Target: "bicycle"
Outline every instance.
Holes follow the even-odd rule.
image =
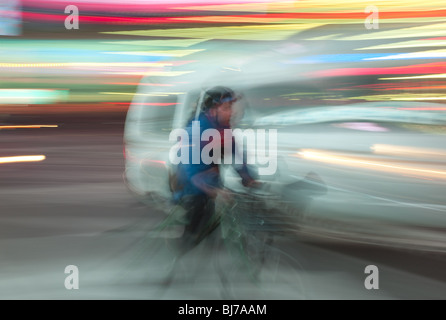
[[[281,247],[285,241],[295,241],[302,218],[302,204],[295,205],[293,199],[287,199],[280,190],[290,190],[297,182],[282,185],[278,192],[270,192],[271,184],[265,183],[263,189],[246,189],[242,191],[228,190],[232,195],[232,202],[217,202],[214,218],[201,235],[202,239],[209,240],[204,246],[206,260],[213,254],[213,265],[221,285],[221,299],[254,298],[253,294],[260,299],[302,299],[307,295],[301,273],[303,269],[298,260]],[[171,228],[184,226],[183,213],[179,205],[171,207],[165,219],[141,239],[141,246],[132,263],[140,263],[144,261],[159,259],[163,255],[172,257],[166,260],[166,264],[159,263],[158,274],[164,274],[158,283],[161,289],[156,293],[156,298],[162,297],[174,282],[176,276],[182,273],[190,273],[188,281],[193,282],[202,275],[201,269],[190,265],[183,261],[184,255],[179,253],[174,239],[165,236]],[[151,259],[147,259],[148,252],[152,253]],[[167,248],[167,252],[162,250]]]
[[[225,247],[231,258],[225,262],[217,259],[217,266],[222,284],[222,297],[228,299],[244,298],[238,296],[249,287],[255,290],[258,299],[270,299],[274,297],[273,290],[282,291],[290,288],[288,298],[302,298],[306,295],[301,274],[302,268],[298,260],[284,250],[281,246],[281,241],[292,241],[296,239],[301,217],[300,213],[289,208],[292,204],[287,201],[280,195],[249,189],[245,192],[233,192],[234,205],[222,208],[221,220],[222,238]],[[249,280],[241,290],[237,284],[247,276]]]

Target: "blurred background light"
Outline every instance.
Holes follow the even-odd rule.
[[[67,90],[35,89],[0,89],[0,105],[3,104],[44,104],[61,102],[67,99]]]
[[[321,150],[300,150],[297,156],[310,160],[324,162],[330,164],[353,167],[371,170],[377,170],[398,175],[408,175],[423,178],[429,178],[438,180],[442,180],[446,179],[446,170],[441,170],[442,166],[438,166],[438,170],[434,165],[428,167],[421,163],[411,165],[407,165],[403,162],[399,163],[394,161],[387,161],[384,159],[376,159],[369,157],[350,156]]]
[[[43,155],[32,155],[28,156],[18,156],[4,157],[0,157],[0,164],[5,163],[9,163],[28,162],[37,162],[45,160],[47,158]]]
[[[22,13],[20,4],[20,0],[7,0],[5,1],[0,1],[0,36],[17,36],[21,34],[22,17]]]

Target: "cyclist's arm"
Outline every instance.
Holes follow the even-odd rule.
[[[247,155],[245,150],[240,150],[236,144],[234,140],[232,142],[232,148],[234,159],[233,164],[234,168],[241,178],[243,186],[248,187],[256,187],[260,185],[260,182],[257,181],[253,173],[253,168],[248,165],[247,160]],[[242,164],[236,164],[235,159],[242,159]]]

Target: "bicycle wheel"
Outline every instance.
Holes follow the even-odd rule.
[[[305,299],[305,287],[303,283],[302,270],[297,259],[288,254],[279,247],[275,240],[277,231],[283,228],[282,222],[276,225],[277,220],[272,211],[266,209],[260,202],[254,201],[258,205],[254,206],[254,202],[243,202],[243,205],[234,206],[231,211],[225,214],[225,218],[222,222],[223,242],[227,252],[219,256],[217,266],[220,276],[222,287],[221,294],[223,299]],[[245,201],[252,198],[244,198],[238,197],[236,201]],[[280,233],[279,238],[285,239]]]
[[[282,299],[290,299],[295,300],[307,298],[307,292],[303,274],[303,269],[300,265],[298,260],[276,246],[261,241],[261,242],[262,246],[260,255],[244,252],[240,243],[225,244],[228,249],[227,253],[219,255],[218,270],[220,274],[221,286],[221,297],[224,299],[261,299],[267,300]],[[260,241],[261,240],[257,239],[253,241]]]

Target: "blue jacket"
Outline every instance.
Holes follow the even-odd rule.
[[[177,171],[176,173],[178,182],[182,187],[181,189],[174,192],[173,197],[174,202],[179,201],[182,197],[190,195],[205,195],[205,193],[194,185],[191,181],[192,177],[199,173],[209,170],[206,174],[200,176],[207,185],[218,188],[222,186],[222,184],[219,172],[219,164],[213,163],[208,164],[204,163],[201,154],[204,147],[213,141],[200,141],[200,145],[194,145],[192,135],[192,124],[194,120],[198,120],[200,127],[200,137],[205,130],[210,129],[215,129],[221,132],[220,136],[223,137],[223,129],[231,129],[228,127],[223,127],[218,125],[211,116],[205,113],[201,113],[197,119],[192,119],[187,125],[185,129],[188,134],[189,140],[187,146],[189,157],[189,161],[186,163],[181,163],[177,165]],[[252,179],[246,162],[246,156],[243,159],[243,164],[236,167],[234,167],[244,182],[245,180]],[[231,142],[232,148],[233,164],[236,150],[235,142],[233,137]],[[198,163],[192,163],[192,155],[194,152],[200,155]],[[221,154],[224,154],[222,150]]]

